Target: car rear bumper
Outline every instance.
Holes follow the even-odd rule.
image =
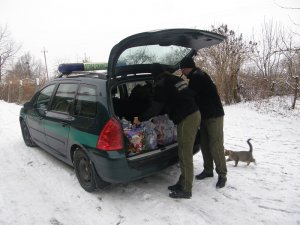
[[[125,183],[130,181],[139,179],[145,177],[162,170],[178,162],[178,151],[177,144],[173,144],[169,148],[161,149],[128,158],[127,159],[124,153],[123,157],[119,154],[107,154],[111,157],[104,157],[94,151],[91,157],[95,168],[98,174],[101,178],[103,180],[110,183]]]

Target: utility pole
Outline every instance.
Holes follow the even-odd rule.
[[[46,70],[47,80],[49,80],[48,70],[47,67],[46,54],[47,51],[45,50],[45,46],[42,51],[44,55],[45,66]]]

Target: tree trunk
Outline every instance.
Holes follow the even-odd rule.
[[[299,77],[297,77],[299,76],[295,77],[295,83],[294,94],[293,98],[292,109],[295,109],[296,102],[298,93],[299,85]]]
[[[0,55],[0,83],[1,83],[2,71],[2,61],[1,60],[2,60]]]

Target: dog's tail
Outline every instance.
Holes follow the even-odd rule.
[[[253,153],[252,152],[253,150],[252,143],[251,145],[250,140],[253,140],[249,138],[247,141],[247,142],[249,146],[249,152]]]

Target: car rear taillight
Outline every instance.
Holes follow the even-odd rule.
[[[120,124],[115,118],[111,118],[105,125],[100,134],[99,137],[96,148],[100,150],[109,151],[119,150],[123,149],[123,138],[122,129]]]

